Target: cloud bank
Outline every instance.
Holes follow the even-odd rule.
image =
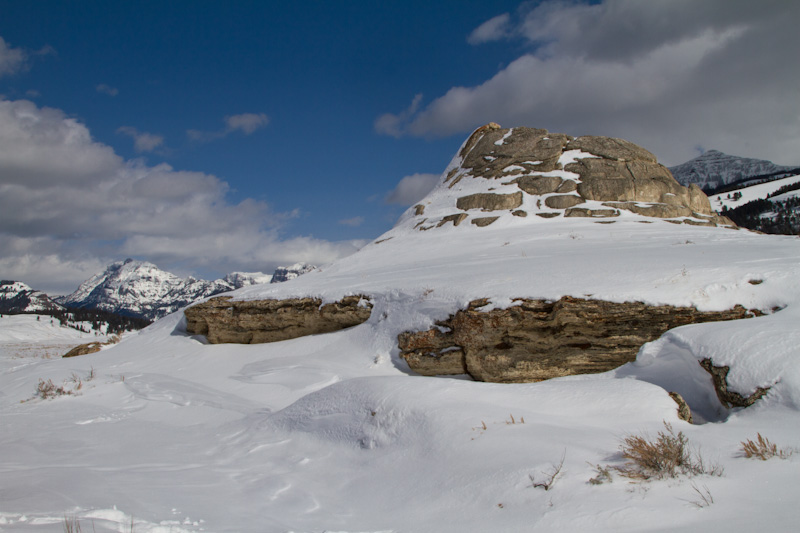
[[[513,16],[499,15],[478,26],[467,39],[473,45],[505,39],[526,44],[528,50],[483,83],[471,87],[456,86],[423,107],[418,103],[398,114],[386,113],[374,122],[378,133],[429,137],[463,134],[492,120],[506,126],[527,125],[575,135],[598,134],[622,137],[645,146],[667,164],[678,164],[698,155],[696,147],[701,145],[738,155],[767,158],[783,164],[800,164],[800,113],[797,106],[800,69],[794,67],[800,54],[800,40],[796,39],[794,27],[800,16],[800,3],[771,0],[756,3],[745,0],[707,0],[700,2],[685,0],[606,0],[596,5],[573,1],[548,1],[537,4],[523,4]]]
[[[228,183],[210,174],[177,170],[166,164],[149,166],[138,160],[124,160],[106,145],[93,140],[86,126],[57,109],[39,107],[27,100],[0,100],[0,277],[21,280],[37,288],[57,292],[68,292],[109,262],[129,257],[149,260],[180,275],[209,271],[221,274],[234,270],[269,271],[278,265],[302,261],[319,264],[328,262],[355,251],[361,242],[329,242],[307,237],[280,239],[279,228],[292,214],[273,211],[266,203],[248,199],[234,204],[227,200]],[[255,124],[245,119],[229,126],[246,132]],[[142,148],[159,146],[158,140],[142,140]],[[122,133],[131,134],[138,143],[145,137],[132,129]]]

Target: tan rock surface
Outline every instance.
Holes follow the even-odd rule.
[[[604,372],[634,360],[639,349],[644,343],[654,340],[671,328],[692,323],[745,318],[749,315],[741,305],[724,312],[700,312],[695,309],[667,306],[652,306],[639,302],[616,303],[598,300],[564,297],[555,302],[540,300],[519,300],[516,306],[484,312],[479,308],[487,302],[478,300],[428,331],[402,333],[398,338],[401,355],[413,370],[425,375],[462,373],[457,354],[463,352],[463,367],[475,380],[497,382],[529,382],[576,374]],[[449,353],[447,360],[441,357]]]
[[[187,322],[187,331],[191,334],[205,335],[210,343],[234,343],[251,344],[280,341],[310,335],[336,331],[364,323],[369,317],[373,305],[363,296],[356,295],[346,297],[339,301],[323,305],[319,298],[299,298],[280,300],[234,301],[228,296],[217,297],[187,308],[184,312]]]

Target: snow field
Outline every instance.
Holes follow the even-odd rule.
[[[0,531],[63,531],[63,515],[74,514],[86,529],[123,532],[132,514],[138,531],[284,532],[319,531],[375,532],[554,531],[794,530],[797,522],[799,455],[764,462],[740,458],[741,441],[763,435],[785,450],[800,447],[798,303],[800,299],[800,239],[724,229],[681,226],[633,215],[605,225],[581,219],[497,224],[484,228],[445,227],[421,233],[399,226],[352,257],[284,284],[247,287],[233,294],[242,299],[318,296],[328,302],[350,293],[368,295],[375,306],[367,323],[340,332],[260,345],[210,345],[185,333],[181,313],[173,314],[102,352],[71,359],[33,360],[21,366],[3,356],[0,378],[0,500]],[[562,295],[690,306],[716,311],[738,304],[768,313],[758,319],[681,327],[642,347],[637,361],[610,372],[514,385],[415,376],[398,356],[396,335],[408,329],[426,328],[478,297],[491,297],[494,306],[511,306],[513,297],[556,298]],[[683,433],[709,464],[719,463],[725,474],[634,483],[615,474],[611,483],[591,484],[596,465],[621,466],[620,441],[627,434],[656,435],[666,421]],[[709,378],[696,362],[706,357],[731,366],[730,383],[742,393],[760,386],[773,386],[767,396],[746,410],[727,410],[718,403]],[[38,379],[60,380],[92,370],[97,374],[76,396],[30,401]],[[685,396],[701,423],[693,426],[679,420],[668,390]],[[563,458],[562,474],[548,491],[533,486]]]

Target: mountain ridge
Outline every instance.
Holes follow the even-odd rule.
[[[729,155],[717,150],[708,150],[699,156],[682,164],[667,168],[681,185],[687,186],[693,183],[699,186],[706,191],[717,190],[725,186],[757,180],[767,180],[778,179],[792,173],[800,173],[800,167],[776,165],[773,161]]]

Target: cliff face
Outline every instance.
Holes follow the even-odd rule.
[[[319,298],[298,298],[279,300],[235,301],[223,295],[185,309],[188,333],[205,335],[210,343],[234,343],[251,344],[280,341],[310,335],[333,332],[363,323],[369,318],[373,305],[363,296],[350,296],[333,303],[322,304]]]
[[[634,360],[642,344],[656,339],[668,330],[686,324],[747,318],[749,313],[741,306],[722,312],[700,312],[691,307],[651,306],[639,302],[615,303],[598,300],[564,297],[555,302],[525,299],[506,309],[480,310],[490,303],[487,299],[474,301],[465,309],[427,330],[399,334],[398,341],[401,356],[415,372],[424,375],[469,374],[474,380],[496,382],[531,382],[569,375],[604,372]]]

